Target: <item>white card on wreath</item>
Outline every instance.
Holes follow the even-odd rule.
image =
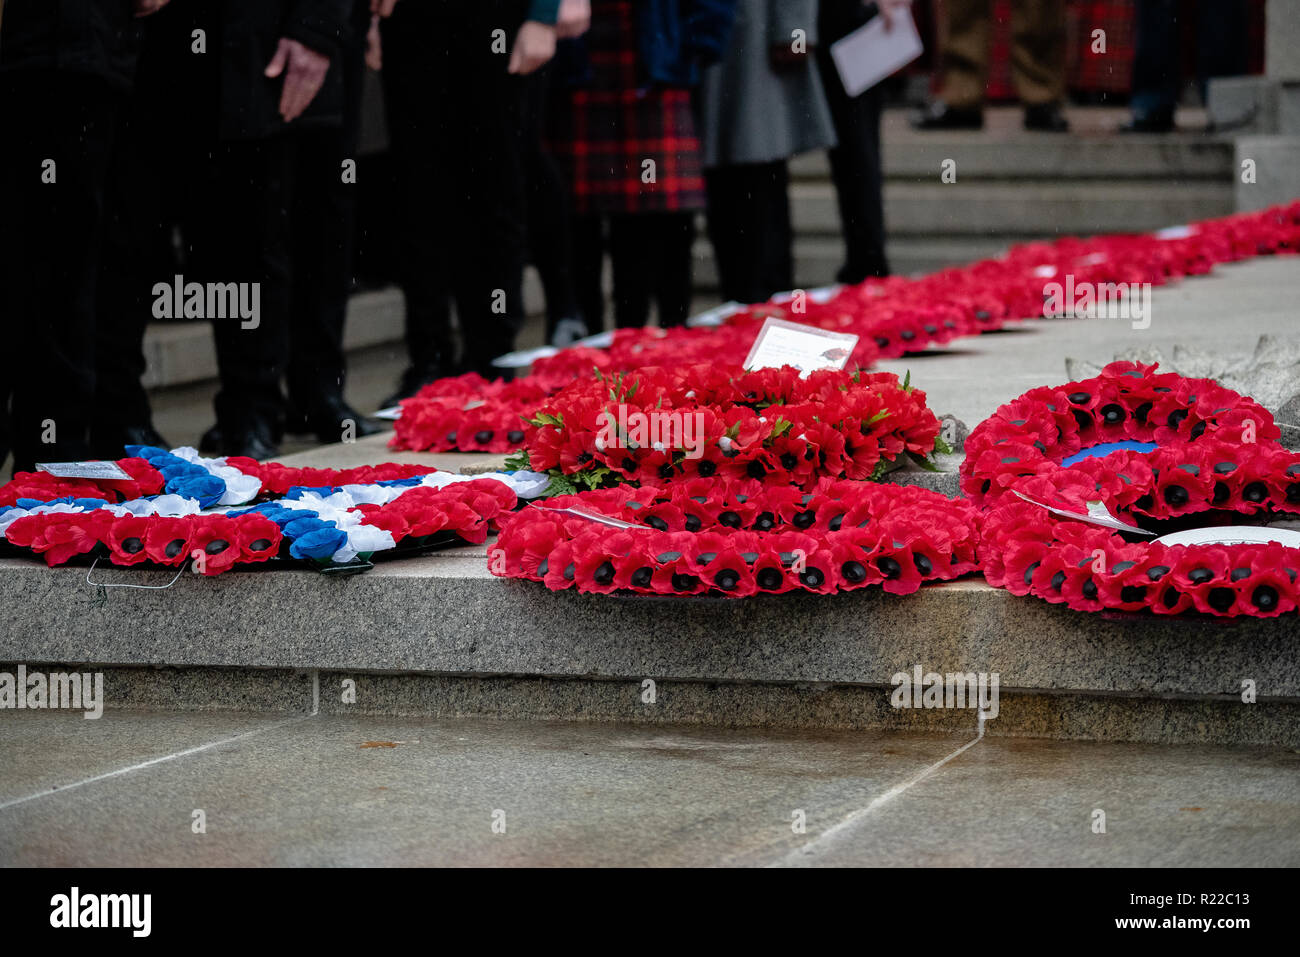
[[[37,463],[36,468],[58,478],[120,481],[131,480],[131,475],[124,471],[115,461],[80,461],[78,462]]]
[[[769,317],[765,321],[744,363],[745,369],[774,368],[789,365],[799,369],[802,375],[821,369],[844,369],[858,341],[858,335],[830,331]]]

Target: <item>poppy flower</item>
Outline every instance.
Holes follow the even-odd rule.
[[[236,542],[240,550],[239,562],[264,562],[278,554],[283,535],[278,525],[269,519],[255,513],[242,516],[236,520],[237,529]]]
[[[193,524],[190,518],[173,518],[157,516],[149,520],[144,537],[145,550],[149,561],[160,565],[177,566],[182,564],[190,558],[190,542]]]
[[[235,520],[223,515],[202,515],[192,516],[189,555],[203,574],[216,575],[232,567],[239,559],[241,554],[237,524]]]
[[[146,561],[149,557],[145,547],[145,540],[151,521],[145,517],[130,516],[117,518],[110,523],[105,543],[108,547],[111,561],[118,565],[131,565]]]

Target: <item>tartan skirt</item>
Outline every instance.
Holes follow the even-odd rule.
[[[626,0],[597,0],[592,5],[592,26],[585,38],[593,81],[585,87],[555,90],[548,113],[547,145],[570,185],[573,213],[580,215],[703,210],[705,203],[701,150],[688,89],[639,85],[632,4]]]

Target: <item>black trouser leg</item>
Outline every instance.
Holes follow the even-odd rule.
[[[578,307],[573,278],[570,215],[566,184],[555,161],[542,142],[546,105],[549,100],[550,66],[541,69],[527,78],[524,120],[523,160],[527,186],[527,218],[529,255],[541,278],[545,297],[547,340],[551,339],[560,320],[578,316]]]
[[[343,162],[355,162],[360,130],[361,88],[364,66],[364,45],[354,44],[346,47],[340,59],[344,94],[342,126],[298,133],[292,227],[291,340],[286,380],[290,401],[298,411],[308,413],[326,401],[341,399],[346,371],[343,340],[350,282],[353,274],[353,242],[357,183],[344,181]]]
[[[818,46],[817,58],[838,142],[828,153],[837,199],[845,247],[845,262],[837,274],[837,281],[853,284],[871,276],[889,275],[885,249],[880,123],[883,95],[880,84],[852,98],[846,94],[826,45]]]
[[[656,304],[660,327],[683,325],[690,311],[692,269],[691,248],[694,237],[694,214],[689,212],[621,214],[610,216],[610,250],[614,281],[615,324],[619,328],[643,327],[648,323],[651,300]]]
[[[594,334],[602,330],[604,325],[605,299],[603,276],[605,248],[604,224],[600,216],[588,214],[574,217],[572,221],[572,233],[573,265],[578,305],[589,331]]]
[[[282,134],[264,140],[227,142],[214,145],[202,188],[195,197],[188,231],[193,257],[185,275],[187,281],[249,284],[242,287],[248,297],[257,283],[257,316],[245,320],[238,316],[212,319],[222,388],[215,398],[218,425],[226,436],[238,435],[263,422],[277,432],[283,403],[280,387],[288,344],[289,270],[289,213],[292,203],[293,152],[295,144],[291,136]]]
[[[1136,45],[1133,68],[1131,107],[1134,115],[1140,118],[1165,114],[1172,116],[1177,103],[1179,74],[1178,45],[1179,5],[1175,0],[1138,0],[1136,12]]]
[[[776,292],[787,290],[793,285],[792,236],[788,203],[788,172],[784,160],[772,163],[732,165],[706,170],[709,233],[715,252],[722,295],[726,299],[748,303],[763,302]]]
[[[655,288],[655,297],[660,328],[684,325],[691,308],[693,266],[692,249],[696,233],[694,212],[649,214],[657,223],[657,282]]]
[[[524,155],[530,135],[525,122],[525,79],[506,72],[505,58],[477,39],[503,27],[511,38],[523,20],[524,5],[514,0],[459,6],[447,13],[446,34],[456,40],[448,47],[442,91],[430,108],[447,111],[448,125],[471,147],[453,150],[454,179],[445,186],[456,191],[456,213],[452,225],[458,240],[453,252],[457,310],[464,341],[463,368],[495,376],[490,360],[514,348],[515,337],[524,320],[522,282],[526,253],[526,209]]]
[[[442,118],[445,111],[431,108],[442,95],[442,53],[429,48],[429,40],[439,28],[432,4],[407,2],[396,5],[393,15],[381,24],[384,51],[383,88],[395,189],[398,262],[396,268],[405,303],[405,335],[411,367],[424,377],[450,372],[455,360],[451,324],[451,299],[446,198],[450,173],[446,154],[452,149],[444,138],[451,128]]]
[[[609,244],[613,278],[614,317],[616,328],[639,328],[648,324],[655,255],[652,227],[649,221],[651,214],[617,214],[610,216]]]
[[[5,137],[0,160],[0,324],[9,347],[0,361],[0,406],[11,402],[10,437],[16,470],[30,470],[35,462],[88,458],[89,428],[94,402],[94,351],[96,290],[106,182],[120,97],[98,78],[66,73],[11,72],[0,78],[0,125]]]

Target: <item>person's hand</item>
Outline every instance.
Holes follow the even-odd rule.
[[[525,75],[533,72],[545,64],[555,55],[557,27],[535,21],[525,21],[516,35],[510,57],[508,73]]]
[[[157,12],[167,5],[170,0],[134,0],[133,12],[135,17],[144,17]]]
[[[370,11],[372,15],[377,17],[386,18],[391,15],[398,0],[370,0]]]
[[[883,19],[885,31],[892,30],[896,18],[902,9],[911,7],[912,0],[877,0],[878,8]]]
[[[591,9],[590,0],[561,0],[556,25],[558,38],[571,38],[580,36],[589,30],[591,19]]]
[[[381,32],[379,26],[380,14],[374,14],[371,19],[366,39],[365,63],[370,69],[376,71],[381,71],[383,65]]]
[[[291,122],[306,110],[322,86],[330,64],[329,58],[292,39],[282,37],[272,60],[265,70],[265,77],[274,78],[285,75],[279,108],[280,113],[286,122]]]

